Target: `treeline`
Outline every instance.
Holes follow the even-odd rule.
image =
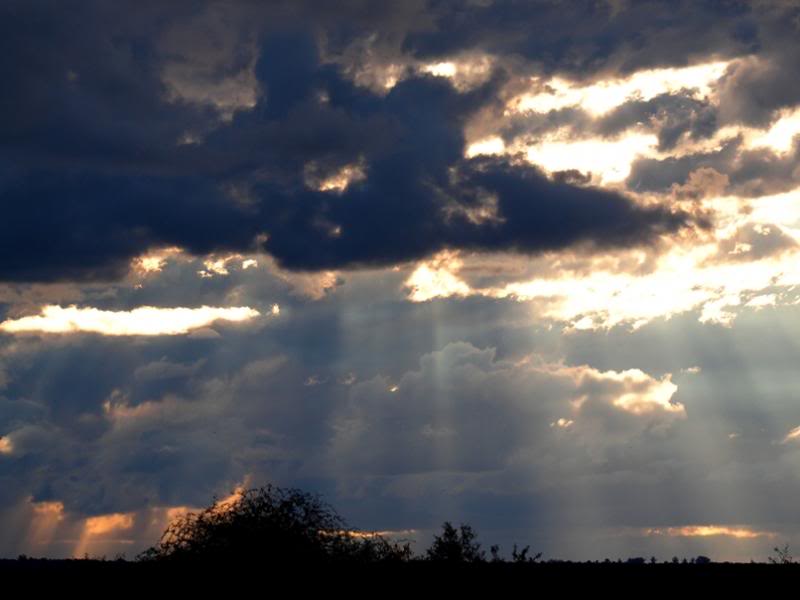
[[[296,489],[268,485],[243,491],[224,504],[216,502],[200,512],[187,514],[170,523],[158,543],[137,556],[137,562],[177,562],[206,561],[235,563],[258,562],[303,564],[308,563],[416,563],[424,561],[440,564],[572,564],[573,561],[543,560],[541,552],[531,551],[530,547],[513,546],[510,558],[501,557],[499,545],[491,545],[487,555],[470,524],[457,526],[444,521],[441,531],[423,554],[415,554],[408,541],[395,541],[381,535],[357,530],[349,526],[336,510],[316,495]],[[640,565],[650,564],[707,565],[713,563],[709,557],[700,555],[692,558],[673,557],[670,561],[658,562],[655,557],[633,557],[626,560],[585,562],[580,564],[608,564]],[[768,558],[769,563],[789,564],[794,562],[787,547],[774,549],[775,555]]]
[[[535,565],[552,567],[574,565],[597,566],[692,565],[696,566],[711,565],[713,560],[706,556],[659,561],[654,557],[633,557],[625,559],[577,562],[542,558],[542,553],[514,544],[509,557],[502,557],[499,545],[492,545],[486,552],[471,525],[461,523],[458,527],[446,520],[427,549],[420,554],[414,552],[409,541],[399,541],[374,533],[354,529],[328,504],[319,496],[296,489],[269,485],[242,491],[221,502],[215,501],[202,511],[187,513],[170,522],[158,542],[129,561],[123,554],[108,562],[105,557],[60,561],[67,563],[121,563],[156,566],[165,565],[177,566],[210,563],[217,565],[339,565],[414,565],[426,564],[468,566],[489,565]],[[767,558],[768,564],[794,564],[788,545],[774,550],[774,555]],[[11,562],[31,568],[49,561],[21,556],[15,561],[0,561],[7,566]]]

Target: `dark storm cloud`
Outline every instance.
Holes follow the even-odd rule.
[[[112,279],[125,275],[130,258],[151,246],[179,243],[191,252],[203,253],[226,248],[242,248],[257,232],[255,225],[243,212],[232,207],[231,200],[204,178],[191,176],[177,177],[111,174],[95,171],[45,171],[37,169],[6,184],[1,191],[5,217],[0,223],[0,246],[3,256],[0,277],[7,280]]]
[[[322,194],[310,193],[286,198],[274,192],[274,210],[280,210],[273,220],[290,223],[294,227],[278,229],[265,246],[285,267],[301,269],[306,268],[318,269],[369,264],[385,264],[424,256],[445,248],[460,248],[474,250],[511,250],[533,252],[557,249],[584,241],[599,246],[631,246],[650,242],[661,234],[673,232],[688,224],[688,217],[660,208],[639,208],[620,194],[589,188],[580,188],[548,179],[534,167],[512,166],[502,160],[483,159],[461,163],[458,185],[447,184],[438,189],[429,182],[404,181],[391,166],[385,173],[371,172],[367,183],[358,185],[333,202],[325,202],[326,210],[321,215],[313,198]],[[481,195],[497,197],[497,221],[476,222],[461,214],[449,216],[438,206],[450,200],[462,211],[480,206]],[[383,197],[385,204],[377,204],[371,187],[383,182],[392,195]],[[325,228],[319,226],[321,216],[342,227],[341,235],[331,236]],[[419,217],[424,214],[431,215],[426,222]],[[310,198],[303,203],[298,198]]]
[[[152,246],[176,244],[198,254],[221,249],[251,249],[258,234],[267,233],[266,249],[283,265],[297,269],[382,265],[417,258],[446,247],[533,252],[589,241],[601,246],[645,243],[688,224],[685,216],[664,210],[639,208],[624,196],[553,183],[531,168],[517,169],[501,161],[465,162],[463,125],[473,113],[497,101],[497,91],[507,76],[501,67],[482,87],[460,94],[444,79],[409,74],[384,97],[354,85],[334,63],[322,63],[318,42],[325,19],[304,29],[285,6],[279,12],[285,30],[261,35],[255,72],[261,92],[256,107],[238,113],[229,123],[219,121],[212,106],[171,96],[161,76],[166,60],[158,44],[172,25],[194,15],[187,3],[161,12],[149,3],[130,20],[114,18],[104,4],[86,4],[75,10],[59,5],[11,3],[4,8],[2,40],[4,54],[18,59],[4,62],[0,192],[4,210],[0,278],[7,280],[110,279],[120,276],[130,258]],[[308,166],[330,172],[356,160],[364,162],[366,179],[339,195],[317,192],[305,185]],[[464,213],[479,194],[497,195],[498,221],[479,225],[442,210],[442,200]],[[186,135],[197,136],[199,143],[179,143]],[[460,173],[459,183],[449,179],[453,168]]]
[[[428,31],[413,33],[406,38],[405,48],[416,55],[435,58],[455,53],[464,48],[478,49],[501,56],[510,55],[523,57],[545,72],[566,74],[579,79],[592,77],[602,72],[629,73],[640,69],[667,66],[683,66],[709,55],[734,56],[752,52],[759,47],[759,24],[750,3],[738,0],[716,2],[670,1],[609,2],[604,0],[584,0],[578,1],[542,0],[524,3],[503,0],[465,5],[460,2],[446,0],[432,3],[431,9],[436,27]]]

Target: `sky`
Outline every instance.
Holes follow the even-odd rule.
[[[247,488],[271,483],[321,494],[352,526],[426,546],[445,520],[472,525],[484,546],[528,545],[547,560],[710,555],[715,560],[765,561],[775,546],[800,546],[800,149],[800,4],[777,0],[475,0],[188,2],[4,0],[0,5],[0,331],[0,556],[133,556],[156,541],[171,519]]]

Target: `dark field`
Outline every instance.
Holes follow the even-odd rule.
[[[224,565],[205,563],[181,564],[157,564],[128,561],[23,559],[19,560],[0,560],[0,580],[7,584],[25,583],[28,589],[65,585],[67,589],[83,587],[100,590],[107,586],[108,591],[179,590],[234,590],[254,585],[266,595],[282,590],[300,593],[315,591],[322,593],[345,592],[410,596],[427,593],[462,593],[480,590],[514,590],[526,597],[547,593],[567,593],[584,590],[628,594],[676,593],[703,590],[716,593],[750,590],[762,597],[769,589],[786,586],[789,591],[800,579],[800,564],[729,563],[693,564],[652,564],[548,562],[532,564],[487,563],[468,565],[449,565],[420,561],[390,565],[275,565],[256,563],[241,565]]]

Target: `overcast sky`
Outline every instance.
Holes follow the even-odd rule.
[[[353,526],[415,541],[421,551],[444,520],[472,524],[485,546],[497,542],[506,556],[515,542],[551,558],[585,559],[708,555],[717,560],[765,560],[777,545],[800,543],[800,137],[800,7],[795,1],[567,0],[187,2],[4,0],[0,5],[0,506],[0,556],[133,555],[156,541],[169,519],[242,489],[272,482],[322,494]]]

